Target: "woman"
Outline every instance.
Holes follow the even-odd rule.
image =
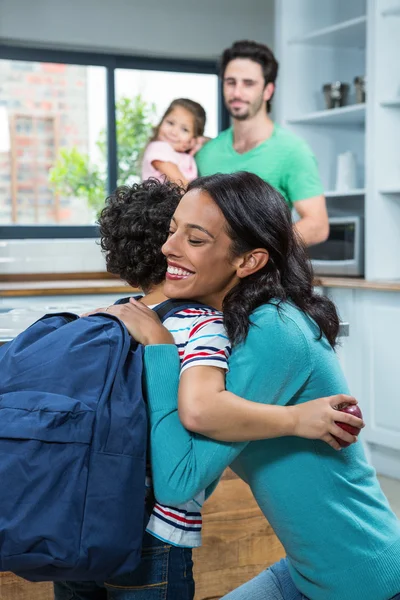
[[[338,453],[320,442],[291,437],[242,443],[221,443],[190,434],[180,423],[176,405],[179,377],[179,354],[166,334],[159,346],[160,332],[149,331],[141,307],[133,306],[129,328],[136,338],[146,344],[145,355],[146,384],[151,423],[151,449],[155,496],[163,503],[179,503],[193,497],[205,486],[211,488],[228,464],[249,484],[263,512],[285,547],[287,559],[227,596],[230,600],[305,597],[314,600],[388,600],[400,593],[400,526],[380,488],[373,469],[367,464],[361,444],[354,444]],[[227,389],[254,402],[287,405],[298,404],[318,397],[349,392],[333,349],[338,331],[338,318],[332,302],[313,293],[311,268],[303,249],[293,232],[290,214],[282,198],[272,187],[248,172],[202,178],[190,184],[173,217],[169,238],[163,248],[171,269],[164,290],[168,297],[194,298],[223,311],[226,330],[234,346],[226,381]],[[207,433],[208,384],[198,366],[198,383],[185,388],[182,375],[179,407],[184,423],[191,429]]]

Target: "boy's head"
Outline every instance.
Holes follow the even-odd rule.
[[[99,220],[101,247],[104,253],[108,272],[115,274],[132,286],[140,288],[147,293],[151,288],[164,280],[167,267],[166,260],[161,251],[161,247],[167,239],[170,221],[184,191],[177,185],[167,181],[163,183],[154,179],[150,179],[142,183],[129,186],[121,186],[107,198],[105,207],[102,211]]]

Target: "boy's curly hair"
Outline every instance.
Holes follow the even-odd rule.
[[[105,207],[102,211],[99,218],[100,239],[101,247],[106,258],[107,271],[117,275],[133,287],[138,287],[145,291],[164,280],[167,266],[166,260],[160,249],[167,238],[170,221],[177,206],[184,192],[182,188],[175,184],[167,181],[161,182],[155,179],[149,179],[140,184],[118,187],[115,192],[107,198]]]

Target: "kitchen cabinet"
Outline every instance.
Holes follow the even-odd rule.
[[[280,0],[276,5],[276,54],[280,63],[275,115],[276,119],[308,142],[317,157],[330,215],[343,215],[356,214],[364,216],[365,232],[365,275],[368,280],[400,279],[400,149],[400,63],[398,59],[400,48],[400,0]],[[335,189],[337,156],[347,151],[354,153],[356,165],[356,185],[354,189],[343,191]],[[322,88],[324,84],[338,81],[349,84],[349,95],[344,107],[326,109]],[[358,76],[366,76],[366,102],[357,103],[354,80]]]
[[[370,461],[380,474],[400,479],[400,396],[398,380],[400,325],[400,292],[379,291],[364,289],[346,289],[324,288],[324,292],[334,301],[337,306],[341,319],[350,321],[350,337],[342,340],[338,352],[351,392],[359,401],[367,425],[361,434]]]

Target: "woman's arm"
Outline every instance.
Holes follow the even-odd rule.
[[[155,345],[145,347],[144,362],[145,390],[148,403],[151,430],[150,437],[150,447],[154,489],[157,501],[167,504],[177,504],[188,501],[219,478],[223,471],[239,454],[245,447],[247,443],[223,443],[208,439],[191,433],[184,428],[178,416],[177,401],[180,371],[180,362],[177,348],[173,345]]]
[[[167,179],[182,186],[182,187],[186,187],[189,183],[182,173],[179,168],[175,163],[158,160],[153,160],[152,163],[155,169],[156,169],[167,177]]]
[[[179,386],[179,416],[184,426],[189,430],[220,441],[247,441],[286,436],[296,436],[311,439],[321,439],[338,451],[342,448],[334,436],[348,443],[354,443],[357,438],[339,427],[335,421],[340,421],[357,428],[363,428],[362,420],[346,413],[337,411],[334,407],[345,400],[336,396],[322,398],[298,405],[288,406],[261,404],[245,400],[225,390],[225,372],[221,369],[208,366],[194,366],[182,373]],[[350,404],[358,403],[353,397],[346,397],[346,401]]]
[[[171,344],[145,347],[145,379],[151,426],[151,455],[156,496],[160,502],[177,503],[186,501],[211,484],[223,471],[245,448],[246,443],[226,443],[213,441],[188,432],[180,422],[176,406],[176,399],[178,392],[180,363],[177,349]],[[291,404],[296,396],[301,394],[312,372],[310,352],[302,333],[292,321],[273,317],[274,307],[267,307],[254,316],[255,326],[251,327],[245,343],[235,349],[229,362],[230,368],[227,378],[227,390],[260,404],[281,405]],[[319,389],[325,393],[334,388],[328,383]],[[266,441],[264,460],[268,461],[268,446]],[[343,379],[343,393],[347,394],[347,387]],[[348,398],[339,394],[338,402]]]

